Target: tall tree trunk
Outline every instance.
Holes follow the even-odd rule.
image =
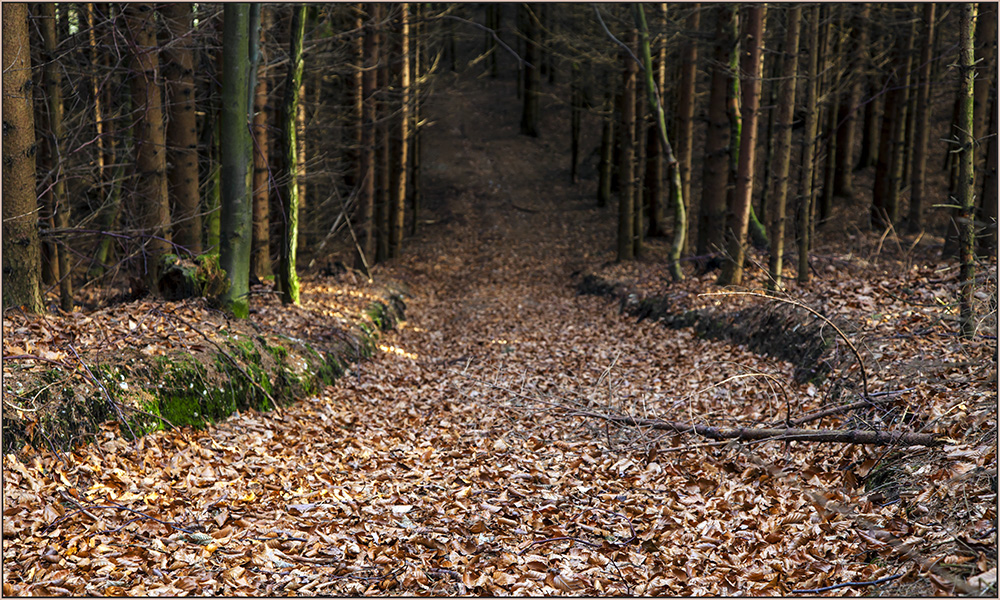
[[[611,83],[605,82],[605,96],[603,108],[603,119],[600,152],[599,175],[597,194],[597,205],[601,207],[606,206],[611,199],[613,165],[614,129],[614,114],[612,96]]]
[[[998,183],[997,178],[998,168],[997,111],[993,109],[990,113],[990,124],[988,130],[989,138],[986,162],[986,173],[984,178],[983,189],[979,211],[979,218],[983,223],[985,230],[984,234],[978,238],[980,255],[989,257],[996,256],[998,249],[998,233],[997,229],[998,205]],[[996,94],[994,90],[994,106],[996,102]]]
[[[132,78],[131,91],[134,113],[133,135],[135,151],[135,171],[133,179],[134,203],[138,222],[147,237],[144,243],[146,252],[139,264],[140,275],[144,276],[150,288],[155,290],[161,256],[170,251],[170,217],[167,188],[164,122],[158,73],[159,63],[155,32],[154,12],[151,4],[126,4],[125,13],[128,30],[132,33],[134,46],[131,61]]]
[[[28,5],[23,3],[3,3],[0,7],[2,15],[2,118],[3,122],[2,141],[2,301],[3,309],[19,306],[32,313],[42,313],[43,305],[39,287],[39,247],[36,192],[35,187],[35,137],[31,85],[31,70],[28,28]]]
[[[617,261],[631,260],[634,256],[633,236],[634,166],[635,134],[635,112],[636,78],[637,66],[628,52],[620,51],[623,64],[623,91],[621,133],[620,185],[618,214]],[[635,48],[637,35],[635,29],[630,29],[627,42],[629,48]]]
[[[421,112],[421,84],[424,44],[422,40],[422,34],[426,29],[426,25],[420,24],[424,14],[424,5],[417,2],[414,6],[414,19],[412,35],[413,47],[412,57],[413,101],[411,135],[410,166],[410,189],[411,219],[410,234],[414,236],[418,227],[418,217],[421,206],[422,193],[421,182],[421,171],[422,165],[420,116]],[[499,20],[499,7],[497,15]]]
[[[822,190],[819,200],[817,225],[822,226],[832,215],[836,171],[839,167],[837,162],[838,122],[841,101],[840,84],[842,70],[838,67],[837,62],[841,54],[843,36],[842,27],[843,20],[841,7],[831,3],[827,4],[831,20],[827,28],[824,58],[824,70],[827,74],[827,82],[824,93],[828,101],[825,113],[826,124],[824,137],[827,141],[824,165]],[[835,13],[837,18],[832,18]]]
[[[739,167],[731,214],[733,220],[727,225],[727,231],[730,236],[728,247],[729,259],[724,264],[718,281],[719,285],[741,285],[743,276],[743,266],[751,206],[755,166],[759,107],[763,61],[762,48],[766,4],[753,4],[748,7],[747,28],[744,40],[740,71],[747,80],[742,83],[742,125]]]
[[[360,182],[357,243],[358,253],[355,258],[355,268],[364,270],[366,275],[370,276],[370,261],[375,258],[375,234],[374,229],[376,140],[375,133],[377,72],[378,52],[376,25],[378,12],[378,3],[367,3],[366,8],[367,18],[364,28],[363,53],[364,57],[362,83],[363,107]]]
[[[388,258],[389,240],[390,164],[390,139],[388,123],[392,108],[386,96],[391,86],[390,79],[389,60],[390,48],[388,31],[381,25],[378,31],[378,45],[380,52],[377,78],[379,91],[379,97],[376,103],[376,143],[377,165],[375,171],[377,178],[377,191],[375,212],[376,220],[376,246],[375,263],[383,262]],[[383,5],[379,5],[378,20],[381,24],[385,14]]]
[[[727,97],[729,79],[735,75],[727,66],[731,64],[731,55],[738,55],[737,16],[736,5],[721,3],[716,7],[716,43],[713,57],[702,185],[702,196],[698,224],[697,253],[701,255],[722,250],[724,242],[730,131],[727,115]]]
[[[262,279],[273,274],[270,255],[270,198],[269,187],[270,181],[268,119],[268,84],[266,67],[267,57],[263,50],[272,25],[272,9],[266,5],[261,7],[261,31],[260,40],[261,54],[257,72],[256,88],[254,98],[253,127],[254,146],[253,151],[254,165],[252,191],[253,213],[253,227],[251,257],[251,271],[257,278]]]
[[[923,42],[920,58],[919,83],[916,92],[916,116],[914,138],[911,197],[907,227],[910,233],[916,233],[924,229],[923,212],[925,203],[927,150],[929,134],[929,119],[932,107],[930,102],[932,53],[935,35],[935,3],[925,3],[923,7],[923,34],[921,38]]]
[[[635,3],[634,10],[638,27],[641,33],[643,66],[645,71],[645,85],[649,106],[655,117],[661,152],[668,166],[671,183],[671,199],[674,212],[674,239],[668,256],[670,273],[674,281],[681,281],[683,277],[679,260],[684,247],[686,235],[686,218],[679,164],[673,153],[667,134],[667,129],[662,100],[656,86],[649,44],[649,35],[642,3]],[[641,224],[639,231],[641,235]]]
[[[814,167],[818,116],[817,95],[819,62],[818,58],[820,9],[819,4],[808,8],[811,13],[809,17],[809,27],[806,39],[809,57],[808,72],[805,79],[806,89],[804,102],[805,120],[802,142],[800,178],[799,182],[798,231],[799,238],[798,248],[797,282],[804,285],[809,283],[811,275],[809,261],[809,253],[812,229],[811,224],[813,199],[815,195],[814,190]]]
[[[284,207],[280,267],[278,275],[283,304],[299,304],[299,284],[296,265],[300,208],[300,188],[298,184],[300,161],[297,139],[299,132],[298,116],[304,66],[303,47],[307,6],[299,5],[293,8],[290,35],[289,65],[285,83],[281,117],[281,138],[282,166],[287,170],[280,179],[284,183],[279,187],[278,195]]]
[[[399,142],[393,146],[398,149],[393,162],[396,166],[397,179],[394,184],[390,218],[390,240],[389,257],[397,257],[401,255],[403,235],[405,224],[405,208],[408,185],[408,151],[409,137],[410,71],[409,54],[410,50],[409,7],[408,3],[401,3],[401,17],[399,45],[400,51],[399,83],[400,99],[398,120]]]
[[[879,152],[879,137],[882,105],[884,101],[883,96],[880,92],[880,86],[876,85],[874,75],[866,78],[868,82],[868,98],[865,102],[863,114],[863,121],[861,129],[862,139],[860,154],[854,171],[861,170],[876,165]]]
[[[583,109],[583,100],[580,67],[578,62],[574,61],[571,66],[570,102],[571,154],[570,180],[573,185],[577,182],[577,170],[579,150],[581,114]]]
[[[990,107],[991,90],[995,89],[997,85],[996,69],[997,63],[997,2],[980,2],[977,11],[975,38],[976,76],[974,94],[974,109],[975,139],[977,144],[982,145],[987,143],[985,139],[989,132],[988,126],[992,113],[996,111],[996,106]],[[978,182],[983,182],[984,165],[983,160],[985,153],[979,153],[975,164]]]
[[[853,47],[850,72],[850,84],[845,100],[841,101],[838,117],[839,126],[836,147],[837,154],[836,164],[840,166],[835,172],[833,187],[834,195],[851,198],[854,194],[853,183],[854,149],[856,142],[858,126],[861,122],[859,115],[867,65],[866,54],[870,51],[868,38],[870,11],[870,4],[862,4],[852,9],[856,10],[851,24],[852,36],[851,43]]]
[[[194,72],[194,53],[192,40],[193,24],[192,4],[188,3],[165,3],[161,8],[163,19],[170,33],[170,42],[164,49],[165,64],[163,73],[167,84],[168,110],[167,140],[168,192],[173,207],[174,243],[195,255],[202,254],[202,222],[199,207],[199,187]]]
[[[633,257],[641,256],[644,230],[643,208],[646,201],[643,182],[645,172],[646,156],[646,135],[648,127],[647,118],[647,106],[641,91],[637,89],[636,96],[635,149],[635,160],[633,168],[633,208],[632,229]]]
[[[678,107],[678,157],[681,182],[681,195],[684,201],[685,215],[690,214],[691,202],[691,171],[693,159],[694,120],[698,66],[698,52],[697,37],[689,39],[683,51],[680,85],[680,95]],[[699,33],[700,25],[701,4],[693,3],[688,7],[691,11],[685,26],[692,35]],[[663,73],[660,83],[660,90],[665,89],[666,36],[660,46],[660,57]],[[685,231],[689,226],[685,221]]]
[[[253,159],[252,144],[247,122],[248,106],[248,93],[250,10],[248,3],[225,4],[223,39],[224,65],[222,75],[221,145],[220,149],[221,163],[220,267],[226,272],[230,285],[222,298],[223,304],[238,318],[247,318],[249,311],[249,266],[252,236],[252,223],[250,189]]]
[[[44,49],[44,76],[46,105],[48,110],[47,155],[51,162],[52,183],[44,194],[50,198],[44,202],[54,209],[54,219],[56,227],[61,230],[68,229],[70,221],[70,207],[67,196],[63,168],[62,140],[64,136],[63,117],[62,82],[57,49],[55,3],[41,3],[41,26]],[[69,312],[73,310],[72,270],[70,266],[68,245],[56,245],[55,249],[58,265],[60,296],[60,306],[63,311]]]
[[[523,3],[518,6],[522,14],[521,23],[523,27],[522,33],[525,43],[524,61],[529,64],[521,66],[524,70],[524,93],[522,115],[520,129],[522,134],[534,137],[539,137],[539,105],[538,101],[539,73],[541,56],[537,46],[538,29],[531,6],[540,6]]]
[[[956,198],[961,208],[958,222],[960,237],[960,271],[959,276],[960,288],[959,295],[961,332],[966,337],[973,337],[977,328],[972,307],[975,272],[975,228],[974,217],[975,155],[974,80],[975,76],[974,25],[977,15],[977,4],[967,3],[961,5],[960,57],[959,62],[960,84],[960,106],[959,117],[954,133],[959,142],[959,149],[957,153],[959,172]]]
[[[912,36],[901,33],[896,36],[893,53],[896,70],[891,76],[882,123],[879,146],[879,154],[871,212],[871,223],[873,228],[881,230],[898,222],[900,182],[902,171],[902,147],[905,141],[906,103],[909,81],[910,50],[912,46]]]
[[[792,136],[792,123],[794,114],[797,74],[797,60],[799,41],[799,29],[801,10],[799,5],[789,5],[787,12],[783,62],[776,117],[777,136],[774,161],[772,204],[770,211],[771,228],[769,235],[771,246],[769,267],[770,271],[769,288],[773,290],[781,289],[785,231],[786,225],[786,208]]]

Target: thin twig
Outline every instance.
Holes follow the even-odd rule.
[[[897,579],[905,574],[897,574],[875,580],[863,582],[848,582],[819,588],[807,589],[800,589],[792,590],[792,593],[801,594],[815,594],[847,587],[862,587],[880,584]]]
[[[834,324],[831,320],[824,316],[814,309],[802,303],[793,300],[756,292],[724,291],[699,294],[699,296],[723,296],[738,295],[759,297],[788,304],[802,308],[831,326],[840,336],[850,348],[858,361],[862,378],[863,390],[863,398],[869,398],[867,373],[860,353],[856,347],[841,329]]]
[[[69,347],[77,359],[80,364],[85,370],[92,380],[100,389],[117,414],[119,418],[126,426],[133,440],[137,437],[136,436],[130,425],[125,418],[118,403],[114,401],[105,387],[96,377],[89,368],[82,360],[73,345],[69,343]]]
[[[594,548],[599,548],[600,545],[572,536],[560,536],[558,537],[548,538],[532,542],[519,552],[519,555],[523,555],[527,550],[536,545],[558,541],[572,540]]]

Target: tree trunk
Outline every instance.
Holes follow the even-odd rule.
[[[576,184],[578,177],[577,170],[579,150],[581,114],[583,109],[581,76],[579,63],[574,61],[571,66],[570,102],[571,152],[570,180],[572,184]]]
[[[618,215],[617,260],[622,261],[630,260],[634,257],[633,234],[633,227],[635,124],[635,115],[636,77],[637,67],[630,54],[621,50],[620,54],[624,64],[622,105],[621,140],[620,185]],[[631,29],[626,43],[631,49],[636,46],[636,31]]]
[[[827,143],[824,165],[822,189],[819,200],[817,225],[822,226],[832,215],[836,171],[839,167],[837,162],[838,120],[841,99],[840,88],[841,71],[837,63],[841,54],[842,42],[842,9],[833,3],[827,5],[831,16],[831,21],[827,27],[824,57],[824,70],[828,78],[824,93],[829,102],[825,114],[826,119],[825,136]],[[833,21],[834,10],[839,16]]]
[[[606,82],[605,91],[605,97],[603,109],[604,115],[603,120],[600,151],[599,176],[597,195],[597,206],[602,207],[607,205],[611,197],[613,166],[614,128],[614,114],[612,97],[611,84]]]
[[[802,142],[800,178],[799,182],[798,233],[799,237],[798,252],[797,281],[803,285],[808,284],[810,280],[809,252],[811,239],[811,221],[814,192],[814,162],[818,122],[817,91],[819,72],[818,48],[820,5],[810,7],[809,27],[807,41],[809,57],[808,72],[805,79],[806,91],[804,102],[805,120]]]
[[[360,185],[358,213],[357,254],[355,258],[355,268],[363,270],[370,277],[370,260],[375,258],[374,212],[375,204],[375,135],[376,101],[378,46],[375,28],[378,12],[378,3],[367,3],[366,10],[368,17],[364,26],[362,91],[363,103],[362,136],[360,168]]]
[[[292,13],[288,70],[285,83],[281,117],[281,141],[282,165],[286,171],[279,180],[285,182],[278,188],[278,196],[284,207],[279,271],[278,275],[283,304],[299,304],[299,283],[297,275],[297,251],[301,192],[298,183],[300,161],[298,140],[299,128],[298,118],[304,66],[303,47],[307,5],[296,5]]]
[[[979,2],[975,36],[976,76],[974,94],[975,144],[982,145],[987,143],[985,139],[989,132],[988,126],[992,113],[997,111],[995,105],[991,110],[989,104],[991,92],[997,85],[996,71],[997,57],[997,4],[993,2]],[[977,181],[982,182],[984,169],[983,157],[984,153],[978,153],[975,164],[977,175]]]
[[[836,170],[833,185],[834,195],[850,198],[854,195],[853,183],[854,149],[856,142],[858,126],[861,122],[859,115],[867,65],[866,56],[869,51],[868,31],[870,16],[870,4],[861,4],[856,9],[852,24],[852,38],[853,54],[849,73],[850,83],[846,99],[841,102],[838,121],[841,125],[838,131],[836,164],[841,166]]]
[[[645,85],[649,106],[655,117],[659,138],[661,152],[669,168],[671,183],[671,199],[675,215],[674,222],[674,238],[668,257],[671,276],[674,281],[681,281],[683,277],[679,261],[686,239],[686,219],[679,165],[675,157],[667,135],[667,129],[662,100],[656,86],[649,44],[649,36],[642,3],[635,3],[634,12],[642,37],[641,49],[645,74]]]
[[[540,62],[541,57],[537,47],[537,28],[531,6],[523,2],[518,8],[522,13],[522,33],[525,43],[524,60],[529,64],[521,66],[524,70],[524,83],[523,106],[520,129],[522,134],[534,137],[539,137],[539,114],[538,95]]]
[[[723,3],[717,5],[715,45],[712,67],[702,185],[702,198],[698,223],[697,253],[701,255],[722,250],[724,242],[730,131],[727,115],[727,94],[729,78],[735,74],[726,67],[731,64],[731,55],[738,55],[737,16],[736,5]]]
[[[726,229],[730,236],[728,245],[729,259],[724,264],[718,281],[719,285],[741,285],[743,276],[743,266],[751,206],[755,167],[759,107],[763,61],[762,48],[766,4],[753,4],[748,7],[747,26],[744,42],[740,71],[747,80],[742,83],[742,124],[739,167],[731,213],[732,219]]]
[[[405,208],[408,183],[409,106],[410,102],[410,74],[409,59],[410,45],[408,4],[403,2],[400,6],[401,12],[401,20],[399,46],[400,50],[399,85],[400,94],[398,122],[399,140],[393,147],[399,148],[393,162],[396,166],[397,178],[394,184],[390,218],[390,240],[389,257],[397,257],[401,255],[403,235],[405,224]]]
[[[681,182],[681,193],[685,208],[685,215],[690,214],[691,182],[691,171],[693,159],[694,120],[698,66],[698,52],[697,37],[688,40],[683,52],[678,107],[678,157]],[[693,34],[698,34],[700,27],[701,4],[693,3],[688,7],[691,11],[685,27]],[[666,37],[660,45],[660,56],[661,66],[666,64]],[[661,79],[659,83],[661,90],[665,89],[666,82]],[[685,231],[689,226],[685,221]]]
[[[2,305],[4,310],[18,306],[31,313],[41,313],[43,308],[39,285],[39,247],[36,191],[35,186],[35,137],[31,85],[31,70],[28,28],[28,5],[23,3],[3,3],[0,7],[2,14],[2,118],[3,122],[2,141]]]
[[[632,231],[633,257],[641,256],[644,230],[643,208],[646,200],[643,183],[645,171],[646,158],[646,135],[648,127],[647,118],[647,106],[642,93],[638,89],[636,95],[636,116],[634,140],[635,146],[635,160],[633,168],[633,208]]]
[[[174,243],[195,255],[202,254],[202,222],[199,208],[198,143],[195,108],[194,53],[192,41],[193,21],[192,5],[188,3],[165,3],[161,8],[163,19],[170,34],[170,42],[164,49],[165,65],[163,74],[167,84],[168,110],[167,140],[168,192],[173,207]]]
[[[799,41],[800,5],[790,5],[787,11],[785,40],[780,89],[776,115],[775,114],[777,134],[774,162],[772,205],[770,212],[771,229],[769,235],[771,246],[769,267],[770,271],[769,289],[776,290],[781,289],[789,171],[791,150],[792,124],[794,113],[797,75],[797,60]]]
[[[383,262],[388,258],[389,248],[389,235],[390,169],[390,142],[389,121],[392,108],[386,94],[391,89],[389,62],[390,48],[388,31],[381,25],[378,29],[378,45],[379,49],[377,82],[379,97],[376,103],[376,143],[377,165],[375,171],[377,178],[377,191],[375,213],[376,223],[375,227],[376,241],[375,263]],[[385,7],[379,4],[377,21],[381,23],[385,14]]]
[[[898,222],[900,183],[902,171],[902,147],[905,141],[906,103],[909,81],[910,50],[912,46],[912,35],[900,34],[895,38],[893,54],[896,70],[890,79],[882,125],[879,146],[879,154],[871,212],[872,228],[883,229],[894,224]]]
[[[54,225],[61,230],[69,229],[70,222],[70,208],[67,196],[63,168],[62,140],[64,136],[63,117],[62,82],[57,49],[55,3],[41,3],[41,26],[43,45],[45,94],[48,117],[47,146],[47,155],[50,161],[52,182],[46,189],[45,194],[48,198],[44,203],[54,209]],[[56,244],[55,250],[58,266],[60,297],[60,309],[70,313],[73,309],[72,271],[70,266],[68,246]]]
[[[929,134],[929,119],[932,108],[930,103],[932,51],[934,46],[936,3],[925,3],[923,7],[923,43],[920,59],[919,84],[916,91],[916,116],[914,138],[911,197],[907,227],[910,233],[917,233],[923,229],[923,213],[925,201],[927,149]]]
[[[862,140],[859,159],[854,170],[862,170],[876,165],[879,152],[879,139],[881,110],[883,99],[879,88],[875,83],[875,78],[871,75],[868,79],[868,99],[864,106],[862,130]]]
[[[979,211],[979,217],[986,231],[978,238],[980,254],[987,257],[996,257],[998,249],[998,238],[997,225],[998,201],[997,162],[998,158],[997,111],[993,109],[990,113],[990,125],[986,133],[990,134],[989,138],[986,162],[986,173],[984,178],[983,189]],[[996,103],[996,91],[992,102]]]
[[[272,275],[272,268],[270,254],[270,196],[269,191],[270,181],[268,120],[268,84],[266,67],[267,57],[262,50],[257,71],[256,88],[254,98],[253,131],[254,143],[253,154],[254,164],[252,190],[253,214],[253,225],[251,259],[251,272],[260,280]],[[260,48],[267,48],[266,40],[272,25],[272,9],[264,4],[261,8],[261,25]]]
[[[134,36],[131,63],[132,76],[131,93],[134,111],[133,135],[135,152],[135,170],[133,180],[134,208],[138,223],[146,237],[144,242],[145,252],[142,260],[138,261],[139,269],[151,289],[155,289],[161,256],[170,251],[170,216],[168,200],[166,172],[165,133],[158,73],[159,69],[156,42],[153,5],[135,3],[125,5],[126,24]]]
[[[960,55],[959,60],[960,85],[959,92],[960,104],[959,117],[954,133],[960,143],[957,155],[959,172],[956,197],[961,210],[958,221],[960,244],[960,271],[959,275],[960,289],[959,296],[961,333],[968,338],[974,337],[977,328],[972,307],[975,272],[975,243],[974,198],[975,174],[974,170],[975,146],[974,80],[975,76],[974,25],[977,15],[977,4],[967,3],[961,5]]]
[[[413,41],[413,57],[412,78],[415,85],[413,91],[412,127],[410,159],[411,217],[410,235],[415,235],[418,225],[418,217],[421,206],[422,192],[421,184],[422,148],[420,122],[421,106],[420,85],[423,61],[422,54],[424,47],[422,40],[422,34],[427,26],[421,24],[424,12],[424,5],[417,2],[414,6],[414,22],[411,37]],[[499,8],[496,16],[499,20]]]

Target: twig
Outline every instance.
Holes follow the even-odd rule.
[[[205,340],[214,345],[253,386],[267,397],[271,404],[275,412],[280,414],[281,410],[280,406],[272,396],[242,368],[242,366],[217,342],[191,323],[176,313],[172,309],[166,313],[175,318],[202,336]]]
[[[790,421],[789,425],[796,426],[830,416],[848,412],[854,409],[889,403],[895,400],[887,398],[880,400],[863,400],[833,407],[804,415]],[[903,390],[873,393],[869,397],[895,395],[911,391],[916,388],[908,388]]]
[[[69,369],[73,369],[67,363],[57,360],[50,359],[28,354],[21,354],[17,355],[4,355],[2,358],[3,361],[12,360],[23,360],[27,359],[32,360],[42,361],[57,365]]]
[[[191,534],[196,533],[194,530],[185,528],[172,522],[164,521],[141,512],[113,502],[111,505],[92,505],[88,506],[78,505],[81,508],[56,519],[42,530],[45,531],[50,530],[53,526],[75,514],[83,512],[94,518],[96,517],[85,511],[96,509],[117,509],[126,511],[136,515],[140,518],[143,518],[154,521],[180,531]]]
[[[847,587],[862,587],[880,584],[897,579],[905,574],[897,574],[875,580],[863,582],[847,582],[819,588],[807,589],[800,589],[792,590],[792,593],[801,594],[815,594]]]
[[[850,348],[858,361],[862,378],[863,390],[863,398],[869,398],[867,373],[859,351],[842,330],[834,324],[831,320],[824,316],[814,309],[802,303],[793,300],[756,292],[723,291],[717,292],[699,294],[699,296],[718,296],[741,295],[760,297],[792,305],[804,309],[831,326],[840,336]]]
[[[117,414],[119,418],[126,426],[134,441],[136,436],[130,425],[125,418],[118,403],[114,401],[105,387],[94,375],[87,365],[83,362],[73,345],[69,343],[69,347],[77,359],[80,364],[85,370],[92,380],[100,389]]]
[[[558,541],[572,540],[594,548],[600,548],[600,545],[572,536],[560,536],[558,537],[548,538],[532,542],[519,552],[519,556],[524,554],[527,550],[536,545]]]

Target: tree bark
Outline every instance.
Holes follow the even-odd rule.
[[[808,284],[811,277],[809,261],[809,253],[811,237],[811,219],[814,194],[814,161],[818,120],[817,107],[819,29],[820,5],[810,6],[809,25],[807,40],[809,57],[808,72],[805,78],[806,90],[804,102],[805,118],[804,130],[801,145],[801,164],[799,186],[798,227],[798,253],[797,282],[803,285]]]
[[[959,99],[959,114],[954,133],[959,143],[958,162],[957,200],[960,207],[960,213],[957,220],[959,229],[960,272],[959,277],[960,289],[959,293],[961,333],[968,338],[974,337],[977,327],[973,311],[973,290],[975,282],[975,224],[974,220],[975,158],[975,141],[974,85],[975,73],[974,26],[977,15],[977,4],[967,3],[961,5],[959,72],[960,76]]]
[[[28,5],[23,3],[3,3],[0,9],[2,16],[2,118],[3,122],[2,141],[2,309],[18,306],[31,313],[41,313],[43,308],[39,285],[39,247],[36,191],[35,186],[35,139],[28,26]]]
[[[634,256],[633,236],[634,167],[635,133],[635,112],[636,78],[637,66],[628,52],[620,51],[623,64],[623,93],[621,131],[621,160],[619,168],[620,184],[618,215],[617,261],[631,260]],[[636,46],[636,30],[631,28],[626,43],[631,49]]]
[[[883,117],[879,145],[879,154],[871,212],[872,227],[878,230],[897,224],[899,213],[899,199],[902,170],[902,154],[905,141],[906,103],[909,81],[910,51],[912,47],[912,36],[901,33],[896,36],[893,53],[896,70],[890,77],[885,109]]]
[[[366,6],[367,19],[364,26],[363,53],[362,93],[363,103],[362,140],[360,153],[360,185],[358,215],[358,228],[357,253],[355,257],[355,268],[363,270],[370,277],[370,262],[375,256],[374,214],[375,202],[375,134],[376,100],[378,47],[375,26],[378,4],[369,2]]]
[[[54,224],[58,229],[65,230],[69,228],[70,220],[70,208],[67,196],[63,167],[62,140],[64,136],[63,117],[62,80],[59,64],[55,4],[48,2],[40,5],[42,18],[40,23],[43,41],[45,96],[48,115],[47,148],[46,154],[50,162],[52,182],[43,194],[49,198],[42,202],[53,208]],[[60,309],[70,313],[73,309],[73,288],[68,246],[56,244],[55,253],[58,266],[60,297]]]
[[[597,206],[602,207],[609,203],[611,196],[613,167],[614,127],[614,114],[612,97],[611,84],[606,81],[605,90],[605,98],[603,108],[604,115],[603,119],[600,152],[599,175],[597,194]]]
[[[169,112],[167,130],[168,193],[173,206],[174,242],[195,255],[202,254],[202,221],[199,208],[198,141],[195,108],[194,53],[192,40],[193,28],[192,4],[188,3],[165,3],[161,8],[163,19],[170,34],[170,42],[164,49],[165,64],[163,77],[166,81]]]
[[[260,280],[272,275],[272,267],[270,255],[270,192],[269,140],[268,129],[268,81],[266,67],[267,57],[263,50],[267,47],[266,43],[272,24],[272,9],[264,4],[261,8],[261,31],[260,40],[261,54],[257,72],[253,117],[253,180],[252,184],[253,224],[250,271]]]
[[[719,285],[741,285],[743,276],[743,266],[751,206],[756,157],[758,114],[761,86],[761,77],[763,64],[762,47],[766,4],[753,4],[748,7],[747,24],[740,71],[747,80],[742,83],[742,124],[739,167],[731,213],[732,219],[726,228],[729,236],[728,255],[718,281]]]
[[[135,3],[126,5],[124,12],[129,31],[133,34],[131,65],[132,75],[131,92],[134,114],[133,134],[135,153],[135,170],[133,178],[134,208],[138,223],[146,236],[144,257],[139,262],[140,275],[144,277],[151,289],[155,289],[161,256],[170,251],[170,217],[167,187],[164,123],[159,82],[159,63],[156,42],[154,16],[152,5]]]
[[[854,149],[860,120],[858,119],[867,68],[867,54],[870,50],[868,36],[870,13],[870,4],[862,4],[856,8],[852,24],[852,36],[851,43],[854,48],[849,75],[850,83],[846,99],[841,102],[838,120],[841,124],[838,131],[836,164],[841,167],[836,170],[834,180],[834,195],[851,198],[854,194],[853,183]]]
[[[998,250],[998,233],[997,229],[998,205],[998,183],[997,178],[998,169],[997,110],[990,112],[989,138],[986,162],[986,174],[984,180],[982,198],[980,206],[980,218],[986,231],[978,238],[980,254],[987,257],[996,257]],[[994,95],[994,104],[997,97]]]
[[[822,190],[819,199],[817,225],[821,226],[829,220],[832,214],[834,196],[835,174],[839,167],[837,160],[839,152],[837,148],[838,138],[838,122],[841,102],[840,85],[842,71],[837,64],[841,54],[843,35],[842,7],[831,3],[826,5],[830,13],[831,22],[827,26],[824,48],[824,71],[827,77],[824,93],[829,103],[825,110],[825,138],[827,142],[824,165]],[[833,19],[833,14],[837,14],[837,18]]]
[[[729,78],[736,75],[726,67],[731,63],[731,54],[738,54],[737,18],[736,5],[723,3],[716,6],[716,43],[713,57],[708,112],[708,119],[702,183],[702,197],[698,222],[697,254],[701,255],[722,250],[724,243],[730,129],[727,117],[727,92]]]
[[[377,192],[375,212],[376,223],[375,227],[376,237],[376,246],[375,263],[384,262],[389,256],[389,212],[391,177],[390,172],[390,139],[389,116],[392,112],[392,107],[387,97],[387,93],[391,89],[389,62],[390,48],[388,31],[383,25],[378,28],[378,43],[379,50],[377,83],[379,91],[376,106],[376,143],[377,165],[375,171],[377,178]],[[385,14],[385,7],[379,4],[378,22],[382,21]]]
[[[405,208],[408,185],[408,165],[410,82],[409,51],[410,53],[409,6],[406,2],[400,5],[401,17],[399,47],[399,89],[400,93],[398,123],[398,143],[393,144],[397,151],[394,160],[397,178],[394,184],[390,215],[390,238],[389,257],[401,256],[403,235],[405,227]]]
[[[689,39],[683,51],[680,86],[680,95],[678,107],[678,156],[681,181],[681,195],[684,201],[685,215],[689,215],[691,206],[691,171],[693,159],[694,119],[697,89],[698,51],[697,38]],[[694,3],[689,6],[691,12],[686,24],[687,31],[697,34],[700,28],[701,4]],[[661,64],[666,65],[666,41],[665,37],[660,49]],[[665,89],[665,81],[660,81],[660,90]],[[685,221],[685,231],[689,226]]]
[[[772,290],[781,289],[789,171],[797,75],[797,60],[799,41],[800,5],[790,5],[787,11],[786,30],[780,89],[775,117],[777,133],[774,161],[772,205],[769,211],[771,219],[771,228],[769,235],[771,246],[769,266],[770,276],[768,287]]]
[[[524,61],[529,64],[521,66],[524,70],[524,87],[522,116],[520,129],[522,134],[538,137],[540,133],[539,128],[539,105],[538,101],[539,73],[541,56],[537,46],[538,34],[532,7],[525,3],[518,6],[522,14],[522,34],[524,38],[525,46]]]
[[[283,304],[299,304],[299,283],[297,275],[297,253],[300,206],[299,167],[298,120],[302,79],[304,67],[303,48],[307,5],[297,5],[292,13],[288,72],[286,78],[281,118],[282,138],[282,164],[287,171],[280,180],[285,182],[279,189],[278,195],[284,207],[279,278]]]
[[[932,51],[934,46],[936,3],[925,3],[923,7],[923,43],[920,58],[919,84],[916,91],[916,114],[913,156],[911,196],[907,228],[910,233],[916,233],[922,230],[924,225],[923,218],[926,190],[926,169],[929,132],[929,119],[932,107],[930,103]]]

